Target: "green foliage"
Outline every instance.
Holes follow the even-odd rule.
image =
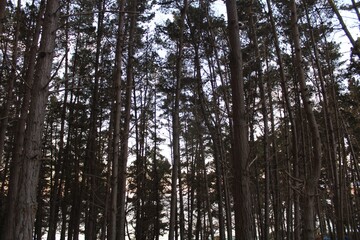
[[[128,170],[128,196],[127,200],[130,205],[127,212],[128,216],[132,216],[129,221],[130,225],[135,225],[140,219],[135,217],[141,217],[141,227],[142,231],[146,232],[145,239],[152,239],[156,234],[155,229],[156,221],[159,221],[159,226],[160,234],[163,235],[167,226],[167,206],[164,202],[168,201],[167,197],[169,180],[171,171],[169,162],[159,153],[157,148],[156,153],[151,151],[145,156],[140,158],[145,158],[141,160],[138,157],[138,159],[131,164]],[[139,167],[140,161],[143,161],[144,166]],[[136,215],[137,211],[141,211],[140,216]],[[156,158],[154,158],[155,154],[156,154]]]

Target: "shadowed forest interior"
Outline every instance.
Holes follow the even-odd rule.
[[[360,14],[359,0],[81,0],[0,0],[0,240],[148,240],[175,239],[298,240],[343,239],[360,240],[360,42],[359,38]]]

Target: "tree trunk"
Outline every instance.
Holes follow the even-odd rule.
[[[190,141],[186,141],[185,146],[186,151],[185,156],[186,154],[186,159],[188,159],[188,171],[190,175],[188,179],[188,184],[190,185],[187,198],[189,217],[188,215],[187,232],[187,239],[193,239],[193,227],[194,219],[195,213],[194,215],[195,189],[195,181],[196,175],[198,168],[198,164],[195,163],[195,159],[199,159],[199,155],[195,154],[195,153],[194,149],[198,149],[198,144],[194,142],[196,141],[191,140]],[[190,144],[195,147],[194,148],[190,150],[187,145]]]
[[[336,5],[333,0],[328,0],[328,2],[331,8],[337,17],[339,22],[340,22],[341,27],[352,45],[353,49],[353,53],[360,57],[360,51],[359,47],[357,43],[352,36],[339,11]]]
[[[158,139],[157,134],[158,127],[157,126],[157,108],[156,110],[157,102],[157,97],[156,90],[155,88],[154,99],[154,103],[155,107],[154,114],[154,138],[153,169],[154,175],[153,198],[155,201],[155,209],[154,236],[154,240],[159,240],[160,238],[160,230],[161,212],[160,191],[159,192],[160,186],[160,180],[158,170],[157,146]]]
[[[195,55],[194,56],[194,62],[196,75],[197,89],[197,94],[199,95],[199,99],[202,117],[204,122],[208,129],[209,129],[212,141],[214,154],[213,155],[215,164],[216,182],[217,193],[218,209],[219,233],[221,239],[225,239],[225,228],[224,219],[223,212],[224,214],[223,205],[223,194],[222,177],[223,170],[222,172],[221,153],[221,143],[220,139],[221,135],[219,124],[219,116],[218,111],[215,111],[216,120],[215,121],[216,126],[213,126],[210,120],[211,116],[206,108],[206,99],[204,95],[201,74],[201,68],[199,52],[199,47],[196,43],[197,40],[192,31],[192,40],[193,42]],[[213,232],[212,221],[209,221],[209,225],[211,229],[211,236],[213,237],[214,233]],[[208,211],[209,219],[211,219],[210,205],[209,206]],[[202,142],[200,144],[201,150],[204,151]],[[205,160],[204,154],[202,151],[202,158]],[[206,172],[204,172],[206,180],[207,179]],[[205,167],[205,163],[204,161],[204,169]],[[200,118],[198,121],[201,122]],[[210,204],[208,201],[207,204]]]
[[[146,86],[143,94],[142,90],[140,94],[140,104],[139,108],[136,104],[135,88],[133,88],[135,113],[134,113],[137,124],[135,125],[135,129],[136,137],[135,135],[136,147],[136,158],[135,162],[136,168],[136,175],[135,179],[136,185],[136,202],[134,203],[136,224],[135,229],[135,239],[143,240],[144,236],[144,211],[143,207],[145,200],[144,187],[144,183],[146,172],[145,155],[144,151],[145,147],[145,143],[146,133],[145,134],[146,126],[146,98],[148,90]],[[138,107],[140,110],[140,117],[138,117]]]
[[[271,2],[270,0],[267,0],[267,4],[269,11],[269,18],[271,25],[271,29],[274,37],[274,41],[279,68],[281,81],[281,87],[285,102],[286,108],[289,118],[290,125],[291,131],[292,150],[293,162],[293,167],[294,177],[298,179],[298,166],[299,162],[298,149],[298,134],[295,120],[289,97],[288,88],[286,83],[288,82],[285,71],[284,63],[281,50],[277,32],[276,29],[276,25],[273,14]],[[300,225],[300,221],[298,212],[299,200],[299,195],[297,191],[293,191],[294,197],[289,196],[290,203],[294,198],[294,223],[296,227]],[[300,240],[300,232],[298,227],[294,228],[294,240]],[[289,189],[291,192],[290,186],[292,181],[294,186],[297,188],[299,183],[289,178]],[[288,215],[287,220],[290,221],[291,215]],[[291,171],[290,164],[288,169],[290,174]],[[289,230],[292,224],[287,224]],[[287,207],[291,209],[291,204]],[[290,214],[289,209],[288,209],[288,213]],[[290,231],[287,232],[290,234]]]
[[[39,11],[36,22],[33,38],[30,49],[29,56],[28,64],[25,76],[26,81],[25,92],[21,108],[20,117],[16,125],[16,130],[14,142],[15,142],[13,152],[12,160],[10,164],[10,171],[9,190],[7,198],[7,208],[5,219],[5,225],[4,230],[2,233],[4,240],[11,240],[15,239],[15,225],[16,221],[15,218],[17,203],[19,185],[20,167],[20,157],[23,150],[24,142],[26,121],[29,113],[29,106],[31,95],[31,91],[30,87],[33,85],[35,69],[36,59],[36,55],[38,47],[38,42],[40,37],[41,25],[41,20],[43,16],[45,9],[45,0],[42,0],[40,3]]]
[[[125,231],[121,228],[125,227],[126,217],[125,211],[126,209],[125,195],[126,193],[126,174],[128,155],[128,146],[130,127],[130,123],[131,117],[130,113],[131,107],[131,95],[133,88],[133,70],[134,50],[134,46],[136,29],[137,15],[133,13],[130,17],[129,42],[128,49],[128,61],[126,71],[126,81],[125,104],[125,118],[122,137],[121,146],[121,151],[120,158],[121,162],[119,165],[119,181],[120,185],[119,190],[119,204],[120,202],[119,210],[120,224],[118,240],[123,240],[122,236],[125,236]],[[137,8],[137,1],[133,0],[130,4],[130,11],[135,12]]]
[[[6,2],[7,2],[6,0],[2,0],[1,2],[0,0],[0,36],[3,32],[3,28],[4,22],[6,15],[5,17]]]
[[[38,185],[37,194],[37,204],[38,204],[34,226],[33,240],[42,240],[43,230],[44,217],[45,217],[44,205],[45,201],[44,202],[45,197],[43,193],[44,193],[44,188],[49,187],[46,184],[44,177],[45,173],[44,164],[42,164],[40,170],[40,178],[41,178]]]
[[[15,232],[15,239],[22,240],[28,240],[32,239],[32,234],[34,225],[34,221],[37,207],[37,199],[36,197],[39,172],[42,159],[41,146],[41,140],[47,100],[48,96],[48,87],[50,80],[50,76],[55,46],[55,42],[57,26],[57,22],[59,17],[59,0],[48,0],[46,7],[42,37],[40,45],[33,86],[32,91],[31,102],[29,110],[29,116],[27,124],[26,135],[24,146],[23,157],[21,164],[21,175],[19,183],[18,209],[17,214]]]
[[[113,163],[112,168],[112,189],[111,194],[110,217],[110,227],[108,235],[108,240],[114,240],[118,238],[116,236],[117,232],[117,221],[118,209],[120,209],[120,213],[124,212],[124,205],[118,207],[119,172],[120,138],[121,105],[121,83],[122,79],[121,75],[122,69],[122,61],[123,53],[122,55],[124,40],[124,24],[125,18],[123,13],[125,6],[125,0],[119,0],[119,9],[116,52],[115,61],[115,69],[113,75],[113,83],[115,91],[114,96],[113,117],[114,115],[114,127],[112,141],[112,152],[111,159]],[[119,237],[120,240],[125,240],[125,219],[123,219],[124,215],[120,214]],[[119,201],[122,203],[122,200]]]
[[[64,175],[62,184],[63,198],[61,205],[62,224],[60,234],[60,240],[65,240],[66,230],[67,232],[68,240],[73,240],[73,236],[76,228],[75,224],[77,217],[77,211],[80,207],[78,197],[80,195],[79,178],[79,163],[78,159],[74,159],[75,166],[73,171],[70,160],[74,160],[71,157],[71,152],[73,151],[75,156],[77,156],[78,150],[76,144],[72,144],[74,140],[72,139],[77,137],[78,133],[73,120],[78,116],[78,109],[70,107],[68,109],[68,119],[69,119],[66,139],[67,139],[63,154],[63,162],[62,171]],[[74,97],[74,95],[78,96],[80,89],[80,81],[77,81],[77,86],[75,81],[76,70],[79,60],[78,54],[80,42],[80,38],[78,34],[77,40],[75,44],[74,56],[72,70],[72,77],[71,75],[72,82],[68,85],[72,86],[76,86],[77,91],[70,91],[70,95],[69,106],[72,106],[78,104],[79,99]],[[71,206],[71,211],[69,219],[68,217],[68,207],[69,203]],[[74,178],[70,175],[73,173],[74,174]],[[72,189],[71,193],[70,194],[69,189]],[[70,199],[69,202],[64,199]]]
[[[305,3],[306,16],[310,29],[309,28],[310,38],[314,54],[314,60],[316,65],[321,92],[323,96],[323,104],[325,124],[326,128],[325,130],[327,137],[328,146],[327,150],[329,165],[332,166],[332,171],[330,170],[333,180],[334,205],[335,209],[336,219],[335,223],[337,231],[337,237],[340,239],[344,239],[343,211],[343,205],[341,201],[341,186],[340,182],[342,178],[339,175],[337,169],[337,156],[336,152],[338,148],[336,147],[335,134],[332,116],[336,115],[338,114],[330,114],[331,110],[329,106],[329,98],[328,96],[323,73],[323,69],[320,62],[318,49],[316,45],[315,40],[313,29],[311,25],[310,17]],[[339,163],[339,168],[341,167],[341,163]]]
[[[353,9],[354,9],[357,16],[359,23],[360,21],[360,13],[357,5],[355,1],[356,0],[351,0],[352,6],[353,4]]]
[[[220,165],[221,169],[219,178],[222,174],[225,204],[227,236],[227,240],[232,240],[232,226],[231,212],[229,190],[228,178],[226,170],[224,166],[226,162],[224,144],[221,137],[220,114],[218,110],[215,113],[215,128],[211,127],[210,121],[208,119],[211,115],[205,113],[210,111],[205,111],[203,91],[201,88],[199,94],[203,96],[200,100],[205,122],[211,133],[213,141],[215,141],[214,145],[219,145],[219,155]],[[226,86],[221,68],[220,59],[215,40],[212,24],[212,17],[211,19],[207,10],[206,11],[206,18],[208,22],[208,34],[210,35],[211,53],[209,50],[207,58],[209,69],[213,72],[209,74],[212,75],[211,82],[212,89],[213,93],[213,101],[215,105],[219,105],[219,97],[216,92],[218,89],[216,85],[216,72],[218,72],[222,85]],[[225,102],[224,102],[227,114],[230,116],[229,103],[228,96],[226,91],[222,91]],[[222,220],[219,219],[220,238],[222,234]],[[216,68],[213,59],[212,61],[213,54],[216,62],[217,70]],[[199,69],[197,74],[200,76],[201,70]],[[200,68],[200,62],[198,59],[198,68]],[[230,125],[230,136],[232,131],[231,128],[231,122]],[[223,199],[220,195],[218,199]],[[207,39],[202,40],[206,41]],[[220,219],[221,212],[219,217]],[[216,139],[220,141],[214,140]],[[220,204],[219,207],[220,210]]]
[[[90,102],[90,115],[89,132],[87,141],[86,158],[86,162],[85,166],[87,166],[88,175],[87,179],[88,183],[89,198],[87,202],[88,205],[87,220],[85,224],[85,238],[88,240],[93,240],[97,239],[98,225],[100,225],[98,221],[99,209],[99,201],[96,200],[98,195],[99,177],[101,173],[100,167],[100,159],[97,154],[99,147],[98,139],[99,107],[100,91],[99,93],[100,75],[100,65],[101,43],[103,36],[103,23],[104,15],[103,8],[105,4],[104,1],[97,1],[97,8],[99,12],[97,22],[96,47],[94,67],[94,81],[92,85]]]
[[[284,232],[282,227],[284,223],[283,220],[282,213],[281,194],[279,178],[279,162],[277,152],[277,142],[275,137],[272,137],[272,143],[271,156],[270,173],[272,181],[271,181],[273,205],[274,223],[274,239],[279,240],[284,239],[283,232]],[[270,110],[269,108],[271,127],[271,135],[275,134],[275,124],[274,107],[272,95],[272,91],[271,86],[268,85],[268,94],[269,102]],[[269,81],[270,83],[270,78]]]
[[[180,136],[180,131],[179,108],[180,103],[181,81],[182,73],[183,47],[184,37],[183,35],[185,23],[185,19],[187,11],[188,5],[188,0],[183,0],[183,7],[181,11],[179,31],[179,37],[177,57],[176,66],[176,82],[175,91],[174,106],[172,114],[173,114],[173,161],[171,191],[170,215],[169,236],[169,240],[175,240],[175,227],[177,224],[176,218],[177,206],[177,190],[178,170],[180,163],[180,142],[179,144]]]
[[[305,180],[304,193],[305,203],[304,201],[303,218],[304,223],[303,236],[304,238],[310,240],[315,240],[315,196],[317,191],[318,181],[320,176],[322,157],[321,142],[320,135],[316,119],[311,105],[308,88],[306,85],[305,75],[303,65],[302,52],[300,42],[300,35],[297,22],[298,20],[295,0],[291,0],[291,14],[292,24],[293,40],[295,51],[295,63],[297,68],[296,71],[299,83],[301,96],[304,108],[311,133],[313,156],[310,170]]]
[[[269,133],[268,118],[265,89],[264,82],[261,59],[259,47],[257,36],[257,32],[256,27],[254,21],[255,16],[252,10],[254,4],[254,0],[252,0],[249,12],[249,17],[250,39],[251,39],[255,54],[255,61],[258,81],[260,93],[261,110],[263,117],[263,125],[264,131],[263,138],[263,150],[265,165],[265,185],[264,208],[264,226],[262,239],[267,240],[269,239],[270,219],[269,209],[270,207],[270,179],[269,144]]]
[[[180,236],[180,240],[184,240],[185,236],[185,225],[184,220],[185,222],[184,209],[183,192],[183,184],[181,176],[181,170],[180,163],[178,169],[179,193],[179,224],[180,232],[179,230]]]
[[[16,68],[18,60],[18,43],[20,31],[20,26],[21,2],[22,1],[18,0],[17,4],[16,13],[16,18],[17,20],[15,26],[15,30],[13,43],[12,58],[11,64],[12,68],[11,71],[6,88],[7,92],[5,103],[0,116],[0,165],[3,166],[3,153],[5,141],[5,138],[9,120],[10,107],[13,105],[14,85],[16,78]],[[6,1],[4,0],[0,3],[0,10],[1,12],[1,5],[4,5]],[[2,20],[1,13],[0,13],[0,21]],[[0,22],[0,27],[2,25]],[[1,28],[0,33],[1,35]]]
[[[252,210],[250,187],[250,181],[248,159],[249,154],[247,133],[248,133],[245,109],[244,88],[243,77],[241,47],[239,32],[239,24],[237,12],[236,0],[227,0],[226,4],[228,19],[228,30],[230,46],[230,60],[231,82],[233,109],[233,135],[232,156],[233,160],[234,186],[235,233],[235,235],[238,240],[247,239],[245,240],[253,239],[253,227]]]
[[[65,90],[63,100],[63,105],[61,111],[61,118],[59,138],[59,143],[58,145],[59,151],[57,159],[55,163],[55,167],[54,182],[51,188],[50,199],[48,226],[48,233],[47,240],[56,240],[56,232],[58,224],[59,216],[60,201],[62,193],[62,187],[65,175],[64,171],[63,171],[65,155],[64,148],[65,124],[67,109],[69,79],[68,78],[68,71],[69,65],[68,54],[66,54],[65,57],[64,75],[65,81]],[[69,32],[69,28],[68,19],[66,19],[65,36],[66,41],[65,52],[67,53],[69,49],[68,50]],[[69,2],[66,3],[67,13],[69,13]]]
[[[214,238],[213,221],[211,209],[211,204],[210,200],[208,182],[208,178],[206,169],[205,156],[205,151],[203,143],[203,139],[202,136],[199,136],[199,157],[200,159],[199,164],[201,167],[200,171],[202,171],[203,180],[200,180],[202,184],[199,184],[201,187],[200,191],[204,191],[204,194],[206,198],[205,200],[207,215],[208,213],[208,218],[210,230],[211,239],[215,239]]]

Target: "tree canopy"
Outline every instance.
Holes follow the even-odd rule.
[[[328,239],[360,239],[360,104],[360,41],[357,37],[360,24],[360,3],[355,0],[342,1],[328,0],[227,0],[223,1],[167,0],[42,0],[24,1],[7,0],[0,3],[0,240],[54,240],[195,239],[276,239],[303,240]]]

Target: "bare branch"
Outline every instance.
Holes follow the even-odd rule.
[[[98,13],[122,13],[135,14],[139,14],[138,12],[134,11],[126,11],[110,10],[105,10],[101,11],[97,11],[85,12],[70,14],[68,14],[60,16],[62,18],[70,17],[73,16],[90,15]]]
[[[289,172],[285,171],[285,172],[291,179],[300,183],[304,183],[304,180],[293,177]]]

